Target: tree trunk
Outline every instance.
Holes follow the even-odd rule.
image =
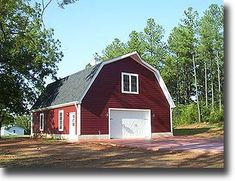
[[[187,81],[188,81],[186,76],[187,74],[186,70],[185,72],[184,70],[184,76],[185,74],[184,78],[185,76],[184,81],[184,104],[188,104],[187,97]]]
[[[211,99],[212,102],[212,111],[214,111],[214,92],[213,79],[213,74],[212,61],[211,62],[211,92],[212,96],[211,94],[212,100]]]
[[[208,105],[208,91],[207,88],[208,90],[207,85],[207,65],[205,61],[205,92],[206,106],[207,109]]]
[[[1,115],[0,117],[0,138],[1,140],[1,136],[2,132],[1,134],[2,128],[1,130],[2,126],[2,123],[3,119]]]
[[[193,63],[194,75],[195,81],[196,95],[197,101],[198,115],[198,121],[201,122],[201,115],[200,111],[199,98],[197,84],[196,68],[195,64],[194,55],[195,54],[192,55]]]
[[[218,90],[219,98],[219,110],[221,111],[222,110],[221,99],[221,90],[220,75],[219,61],[219,57],[218,52],[217,50],[217,66],[218,80],[218,86],[219,92]]]
[[[179,58],[177,54],[176,62],[177,60],[176,64],[177,62],[177,70],[176,77],[177,75],[176,86],[176,96],[177,96],[176,100],[177,102],[177,106],[179,103],[179,97],[180,93],[179,84],[179,72],[178,59]]]

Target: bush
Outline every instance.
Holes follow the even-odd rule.
[[[185,125],[194,123],[198,122],[198,117],[197,108],[196,104],[191,104],[187,105],[180,105],[175,108],[173,112],[173,118],[175,127],[176,126],[181,125]]]
[[[209,122],[210,120],[211,109],[210,106],[206,107],[205,105],[201,105],[200,109],[201,107],[200,111],[201,109],[201,120],[204,122]]]
[[[174,126],[185,125],[189,124],[198,123],[198,117],[197,104],[191,104],[187,105],[178,105],[173,111],[173,118]],[[220,109],[216,108],[212,112],[211,106],[206,107],[205,105],[201,105],[200,107],[201,113],[201,121],[204,122],[215,123],[219,123],[223,121],[224,119],[224,110],[220,111],[218,110]]]
[[[201,113],[202,121],[212,123],[219,123],[223,121],[224,119],[224,111],[223,108],[221,112],[219,109],[220,108],[215,107],[213,111],[211,107],[212,106],[205,107],[207,106],[203,105],[201,107]]]
[[[224,119],[224,110],[220,111],[219,110],[215,110],[210,113],[210,117],[209,122],[212,123],[219,123],[223,121]]]

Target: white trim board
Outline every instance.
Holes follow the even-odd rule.
[[[77,115],[76,120],[77,118],[77,135],[81,135],[81,105],[79,104],[76,106],[75,104]]]
[[[62,104],[61,104],[50,106],[43,108],[35,109],[30,112],[33,112],[43,111],[47,110],[59,108],[69,106],[76,104],[78,104],[78,101],[72,101],[74,102],[70,102]]]
[[[160,132],[156,133],[152,133],[152,138],[160,137],[164,137],[173,136],[173,133],[171,132]]]
[[[173,111],[171,107],[170,110],[170,131],[173,135],[173,124],[172,111]]]

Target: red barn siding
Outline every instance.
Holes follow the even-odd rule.
[[[170,108],[169,104],[164,95],[155,77],[154,73],[130,58],[124,59],[104,66],[91,87],[84,98],[82,102],[81,109],[81,134],[98,134],[100,130],[101,134],[108,134],[108,108],[118,108],[141,109],[151,109],[152,117],[152,132],[170,132]],[[134,73],[139,74],[139,94],[125,94],[121,93],[121,72]]]
[[[65,106],[67,107],[63,107],[49,110],[44,111],[36,112],[33,113],[33,131],[34,133],[38,133],[42,132],[39,129],[39,117],[40,113],[44,113],[44,129],[43,133],[54,134],[69,134],[69,114],[70,112],[74,112],[76,113],[76,109],[75,106]],[[59,131],[58,128],[58,113],[60,110],[64,110],[64,127],[63,131]],[[75,125],[77,123],[77,121],[75,121]],[[76,129],[76,133],[77,135],[77,131]],[[78,127],[77,126],[77,125],[74,126]],[[74,114],[76,115],[78,114]]]

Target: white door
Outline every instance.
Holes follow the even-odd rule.
[[[75,121],[76,121],[75,112],[70,112],[69,115],[69,121],[70,125],[69,130],[70,139],[76,139],[76,134],[75,130],[76,126]]]
[[[151,121],[150,114],[151,116],[150,110],[142,110],[124,109],[126,110],[120,109],[110,109],[110,138],[151,138]]]

